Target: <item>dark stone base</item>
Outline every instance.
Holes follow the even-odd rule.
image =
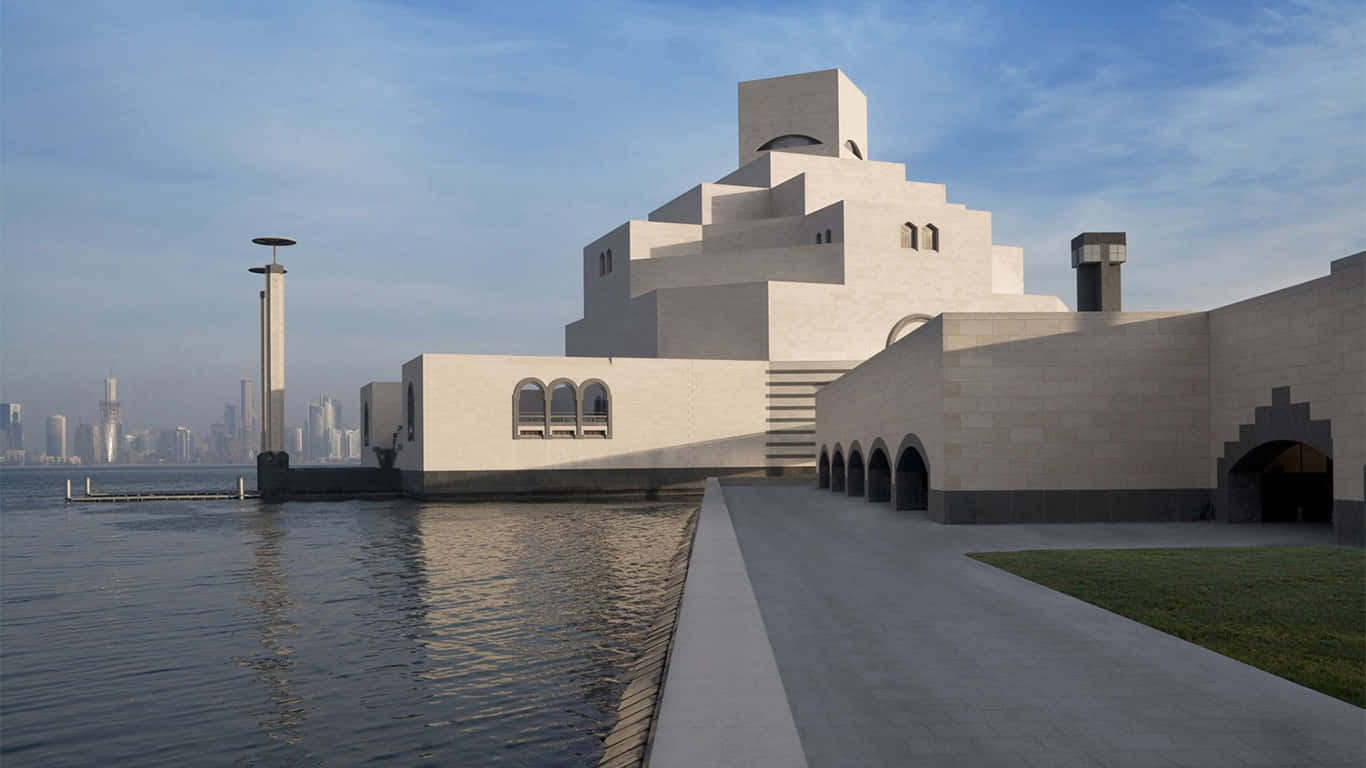
[[[1336,541],[1339,545],[1362,547],[1366,547],[1366,502],[1356,500],[1334,499],[1333,524]]]
[[[1021,490],[991,491],[944,491],[931,489],[929,501],[929,517],[938,523],[959,524],[1050,523],[1059,522],[1169,522],[1211,520],[1210,489]]]
[[[257,485],[262,498],[268,500],[330,499],[394,495],[401,493],[399,471],[356,466],[291,469],[287,452],[261,453],[257,458]]]
[[[401,488],[410,496],[426,499],[455,499],[469,501],[537,500],[698,498],[702,495],[707,477],[815,483],[815,467],[705,467],[698,468],[582,469],[535,469],[484,471],[401,472]]]

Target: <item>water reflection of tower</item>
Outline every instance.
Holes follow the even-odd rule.
[[[294,693],[290,680],[293,665],[292,649],[285,641],[288,635],[297,632],[298,627],[288,619],[287,612],[293,605],[288,596],[287,585],[281,562],[283,532],[279,526],[277,514],[260,509],[249,520],[252,532],[256,537],[250,579],[255,591],[245,600],[258,614],[257,626],[263,653],[253,658],[235,658],[236,663],[257,673],[255,678],[267,688],[273,710],[262,714],[258,721],[263,731],[273,740],[295,743],[301,738],[296,729],[308,717],[301,698]]]
[[[106,378],[104,384],[104,399],[100,401],[100,451],[99,460],[103,463],[115,463],[119,458],[119,450],[122,444],[121,408],[117,396],[117,379],[111,376]]]

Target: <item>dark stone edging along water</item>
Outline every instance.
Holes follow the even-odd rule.
[[[599,763],[599,768],[625,768],[644,765],[657,720],[658,708],[672,648],[675,629],[699,518],[700,509],[690,514],[678,550],[670,562],[661,609],[645,638],[643,648],[631,667],[631,680],[623,693],[617,709],[617,721],[603,741],[605,751]]]

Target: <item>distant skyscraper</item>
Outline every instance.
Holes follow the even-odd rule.
[[[75,454],[80,460],[82,464],[94,464],[98,462],[101,441],[99,435],[100,429],[97,425],[82,423],[77,426],[75,437]]]
[[[332,428],[327,431],[327,449],[326,458],[329,460],[339,460],[344,456],[343,433],[342,429]]]
[[[343,429],[344,454],[344,458],[348,460],[359,460],[361,457],[361,448],[360,431],[356,429]]]
[[[238,433],[247,443],[253,452],[259,448],[260,436],[257,424],[254,391],[254,383],[249,379],[243,378],[241,382],[241,390],[239,412]]]
[[[237,406],[229,403],[224,405],[224,424],[227,436],[230,438],[238,438],[240,425],[238,419],[238,415]]]
[[[181,426],[177,426],[175,432],[175,462],[183,464],[190,463],[193,459],[195,454],[193,436],[192,432],[189,427]]]
[[[324,434],[328,430],[337,427],[335,408],[333,399],[330,396],[322,395],[320,402],[322,410],[323,426]]]
[[[64,415],[59,414],[48,417],[46,428],[46,445],[47,455],[51,458],[65,460],[67,455],[67,443],[66,420]]]
[[[295,426],[287,429],[286,434],[286,451],[293,456],[300,460],[304,457],[304,431],[302,427]]]
[[[326,433],[324,425],[323,406],[318,404],[310,404],[307,440],[307,444],[305,448],[305,456],[310,459],[326,456]]]
[[[119,458],[119,449],[122,444],[122,433],[121,410],[117,395],[117,380],[113,377],[106,377],[105,382],[105,397],[100,403],[102,437],[100,463],[115,463]]]
[[[20,403],[0,403],[0,428],[3,432],[0,438],[0,458],[5,451],[24,449],[21,407]]]

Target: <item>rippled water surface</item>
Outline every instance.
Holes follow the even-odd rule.
[[[633,654],[658,607],[663,580],[692,506],[675,504],[436,504],[405,500],[264,504],[252,501],[64,505],[62,480],[92,474],[96,490],[231,487],[241,470],[0,470],[0,762],[6,767],[71,765],[480,765],[579,766],[596,762]]]

